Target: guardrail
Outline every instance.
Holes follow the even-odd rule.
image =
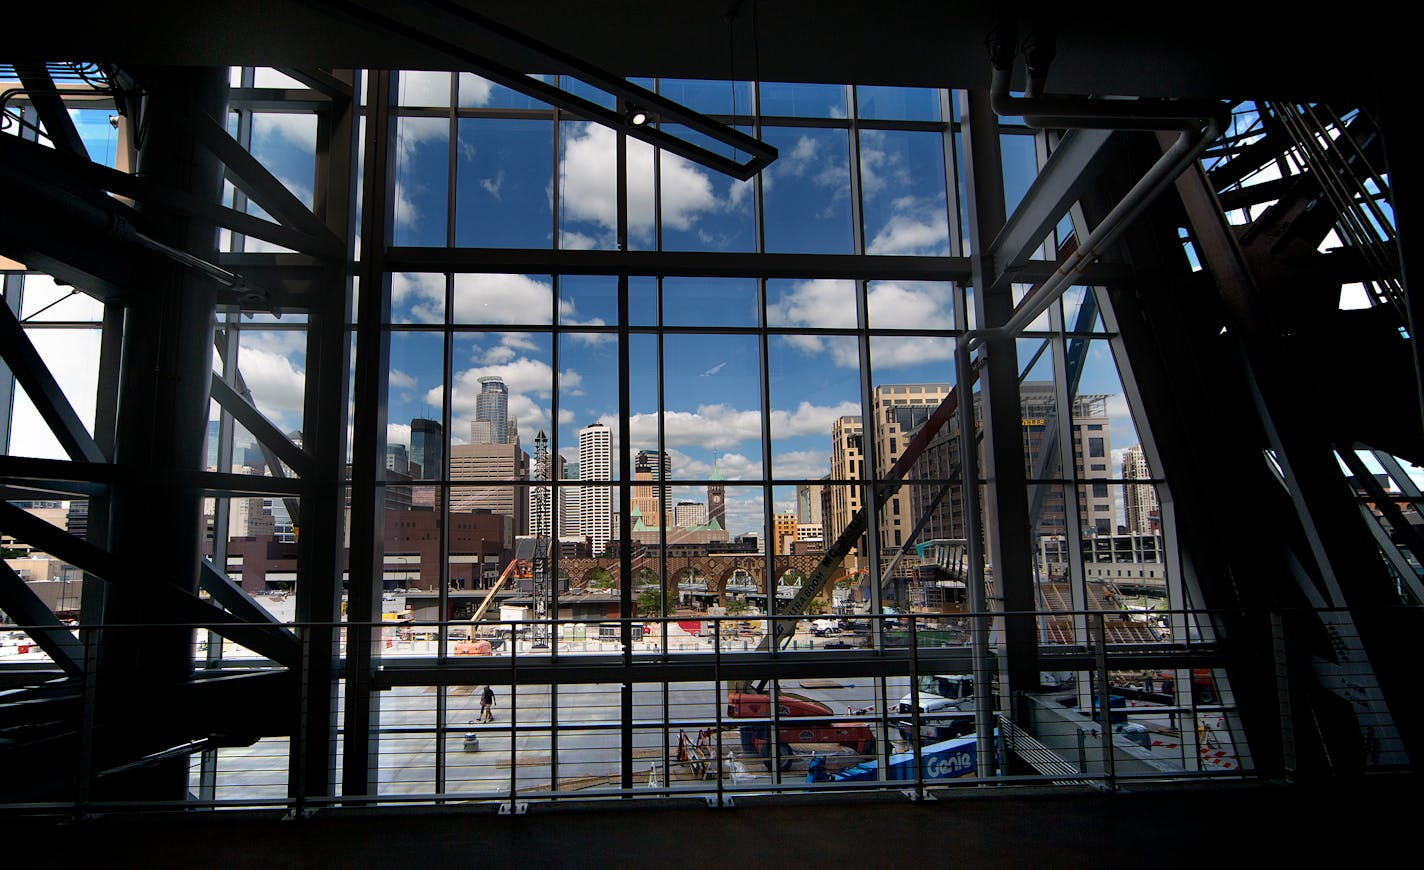
[[[292,810],[388,803],[485,803],[517,812],[529,802],[619,797],[697,798],[722,806],[748,794],[902,791],[919,798],[935,789],[1019,783],[1092,783],[1111,789],[1123,781],[1279,775],[1284,765],[1256,762],[1230,678],[1242,662],[1219,637],[1264,637],[1266,683],[1254,679],[1255,707],[1282,714],[1271,745],[1290,747],[1288,640],[1321,631],[1322,613],[1160,611],[1151,612],[1038,612],[1040,683],[1001,698],[997,675],[982,687],[973,681],[973,631],[987,631],[985,673],[996,675],[1003,612],[837,616],[835,629],[801,618],[788,648],[756,651],[769,617],[691,615],[627,620],[549,620],[486,623],[284,624],[310,662],[313,643],[331,643],[332,684],[316,683],[198,625],[0,627],[0,808],[89,813],[119,808],[271,807]],[[292,774],[302,761],[292,735],[323,724],[299,720],[313,696],[334,686],[336,725],[344,703],[371,703],[373,727],[361,735],[328,728],[344,752],[370,750],[374,785],[363,794],[300,794]],[[1325,618],[1375,764],[1387,768],[1403,752],[1344,620]],[[190,650],[194,679],[166,685],[131,672],[114,684],[102,679],[105,649],[176,643]],[[186,762],[189,800],[128,800],[100,786],[148,768],[170,769]],[[371,696],[352,697],[346,635],[372,638]],[[192,703],[240,706],[229,731]],[[69,674],[45,649],[77,657],[80,674]],[[150,734],[130,747],[114,747],[111,734]]]

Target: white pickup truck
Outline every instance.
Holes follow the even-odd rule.
[[[923,675],[918,678],[918,701],[920,713],[920,737],[922,741],[948,739],[974,732],[974,677],[968,674],[955,675]],[[914,693],[907,693],[898,703],[895,711],[901,714],[913,714]],[[902,738],[909,741],[914,729],[913,720],[905,719],[896,723]]]

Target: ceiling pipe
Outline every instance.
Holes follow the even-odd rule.
[[[1180,131],[1177,140],[1048,278],[1017,306],[1015,313],[1004,324],[996,328],[970,331],[966,336],[971,350],[991,339],[1014,337],[1031,323],[1075,281],[1151,202],[1180,176],[1207,145],[1219,136],[1229,121],[1228,107],[1221,102],[1120,99],[1037,95],[1046,83],[1047,65],[1055,52],[1052,36],[1036,29],[1025,40],[1025,53],[1029,55],[1029,90],[1023,98],[1010,95],[1015,29],[1012,22],[1001,22],[991,34],[988,44],[992,69],[990,103],[997,116],[1021,116],[1027,126],[1038,128],[1074,128],[1145,131]]]

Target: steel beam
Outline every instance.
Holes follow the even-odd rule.
[[[224,164],[227,178],[261,207],[279,221],[313,238],[334,256],[339,257],[343,243],[278,179],[249,152],[238,143],[210,116],[199,113],[189,115],[188,126],[196,138]]]
[[[317,68],[279,67],[277,71],[320,92],[333,101],[351,101],[354,97],[354,83],[332,72]]]
[[[988,552],[1002,609],[1004,630],[1001,648],[1002,696],[1015,721],[1030,721],[1025,711],[1016,710],[1015,693],[1038,687],[1039,671],[1032,551],[1021,430],[1021,415],[1015,339],[991,334],[983,349],[987,362],[980,379],[985,444],[984,479],[987,489],[987,513],[995,530],[988,540]],[[1000,231],[1005,219],[997,120],[986,92],[969,91],[962,93],[961,110],[965,148],[965,195],[968,201],[977,322],[981,329],[993,330],[1007,322],[1015,307],[1009,287],[993,288],[993,266],[989,259],[985,238]]]
[[[361,289],[355,327],[356,348],[352,448],[348,606],[348,632],[343,719],[342,794],[356,796],[373,795],[379,788],[379,746],[375,731],[379,721],[379,701],[372,684],[372,673],[378,658],[375,634],[367,623],[380,622],[380,597],[376,593],[383,572],[383,490],[377,485],[384,472],[386,433],[386,404],[389,369],[389,279],[383,255],[393,233],[386,206],[394,195],[393,151],[395,146],[395,124],[391,114],[396,101],[396,79],[389,71],[369,71],[368,84],[361,225],[362,255],[358,271]]]
[[[206,592],[227,610],[236,616],[248,622],[256,624],[269,623],[275,625],[281,625],[267,610],[259,605],[251,596],[229,577],[227,573],[214,566],[211,561],[204,559],[201,565],[200,589]],[[296,643],[299,638],[289,630],[282,628],[282,633]]]
[[[339,246],[305,233],[220,204],[158,182],[150,177],[131,174],[69,154],[12,137],[6,137],[0,144],[0,155],[11,165],[49,177],[62,177],[69,183],[82,183],[96,190],[107,191],[139,202],[161,207],[222,227],[299,251],[325,257],[339,254]],[[129,219],[135,216],[119,203],[110,203]]]
[[[29,339],[21,323],[9,306],[0,304],[0,355],[70,458],[76,461],[102,463],[108,461],[72,407],[60,386]]]
[[[148,569],[137,571],[119,557],[71,535],[7,502],[0,502],[0,530],[86,572],[98,576],[140,603],[139,614],[130,625],[169,621],[190,626],[211,625],[215,631],[283,665],[295,665],[296,644],[269,625],[254,625],[185,591]],[[192,650],[184,646],[190,657]]]
[[[7,562],[0,560],[0,607],[13,623],[24,627],[26,632],[67,675],[78,678],[83,675],[84,647],[71,632],[38,597],[30,587]]]
[[[325,4],[360,22],[453,59],[462,68],[470,68],[490,80],[740,180],[752,178],[777,157],[777,149],[749,135],[547,45],[457,3],[431,0],[403,9],[399,19],[387,14],[385,7],[373,8],[368,3],[325,0]],[[617,98],[618,112],[526,75],[527,69],[518,70],[492,60],[481,41],[517,51],[531,69],[571,76]],[[626,115],[634,107],[648,111],[661,125],[682,126],[748,156],[743,163],[665,132],[653,123],[633,124]]]
[[[1334,649],[1342,661],[1351,660],[1362,675],[1375,674],[1379,692],[1356,707],[1361,717],[1384,723],[1376,727],[1379,735],[1398,727],[1403,747],[1414,747],[1419,722],[1411,704],[1413,678],[1398,634],[1400,627],[1390,611],[1399,601],[1374,542],[1359,513],[1331,449],[1309,411],[1310,405],[1290,375],[1288,356],[1236,238],[1226,221],[1200,167],[1194,165],[1178,178],[1177,187],[1190,220],[1201,260],[1217,283],[1229,332],[1243,357],[1255,408],[1277,464],[1281,467],[1298,526],[1312,559],[1315,579],[1303,591],[1321,604],[1349,607],[1349,611],[1323,620],[1341,642]],[[1374,760],[1402,757],[1397,748],[1384,746]],[[1158,134],[1163,148],[1170,147],[1170,135]]]
[[[1094,180],[1112,130],[1077,129],[1065,134],[1002,229],[991,244],[989,253],[996,285],[1016,280],[1015,273],[1028,262],[1048,234],[1066,214],[1069,208]]]
[[[121,480],[112,487],[108,569],[87,569],[107,579],[126,578],[129,582],[110,586],[102,622],[117,625],[167,622],[172,627],[103,632],[97,673],[105,696],[113,698],[146,682],[177,683],[191,678],[195,617],[217,611],[224,621],[236,621],[230,614],[196,599],[204,534],[202,493],[179,477],[183,472],[200,473],[206,462],[205,437],[209,415],[215,287],[209,276],[198,274],[177,258],[149,258],[142,268],[142,292],[133,294],[123,342],[114,461],[131,474],[149,476],[157,468],[170,468],[179,473],[153,481],[157,487]],[[186,120],[194,115],[226,116],[226,69],[149,68],[138,73],[146,92],[144,136],[137,169],[162,184],[219,202],[221,197],[222,164],[200,147]],[[217,252],[217,234],[212,228],[147,205],[141,212],[146,236],[182,257],[211,262]],[[109,778],[94,794],[179,800],[187,795],[187,764],[170,763],[157,768]],[[100,709],[98,717],[114,716],[116,727],[95,735],[94,769],[103,769],[124,756],[147,724],[140,710]],[[138,564],[146,568],[140,576],[131,572]]]
[[[290,467],[300,478],[311,475],[313,463],[311,454],[296,445],[243,396],[220,378],[214,376],[211,380],[211,394],[213,399],[239,422],[283,463]]]
[[[15,69],[29,98],[55,147],[85,158],[89,156],[85,145],[68,113],[63,100],[43,63],[14,63]]]
[[[288,794],[297,799],[335,796],[338,763],[338,665],[345,545],[345,496],[350,355],[351,292],[349,273],[344,269],[328,272],[309,312],[306,353],[306,384],[303,414],[303,447],[310,460],[305,471],[297,567],[297,620],[305,625],[301,676],[303,687],[301,723],[292,741]],[[340,72],[347,96],[335,95],[317,117],[316,164],[314,176],[314,207],[334,237],[351,240],[355,211],[356,115],[350,93],[354,70]],[[381,500],[383,493],[377,488],[372,497]]]

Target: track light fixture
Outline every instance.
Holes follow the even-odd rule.
[[[630,106],[626,114],[626,118],[629,124],[636,127],[644,126],[650,119],[650,114],[645,110],[636,106]]]

